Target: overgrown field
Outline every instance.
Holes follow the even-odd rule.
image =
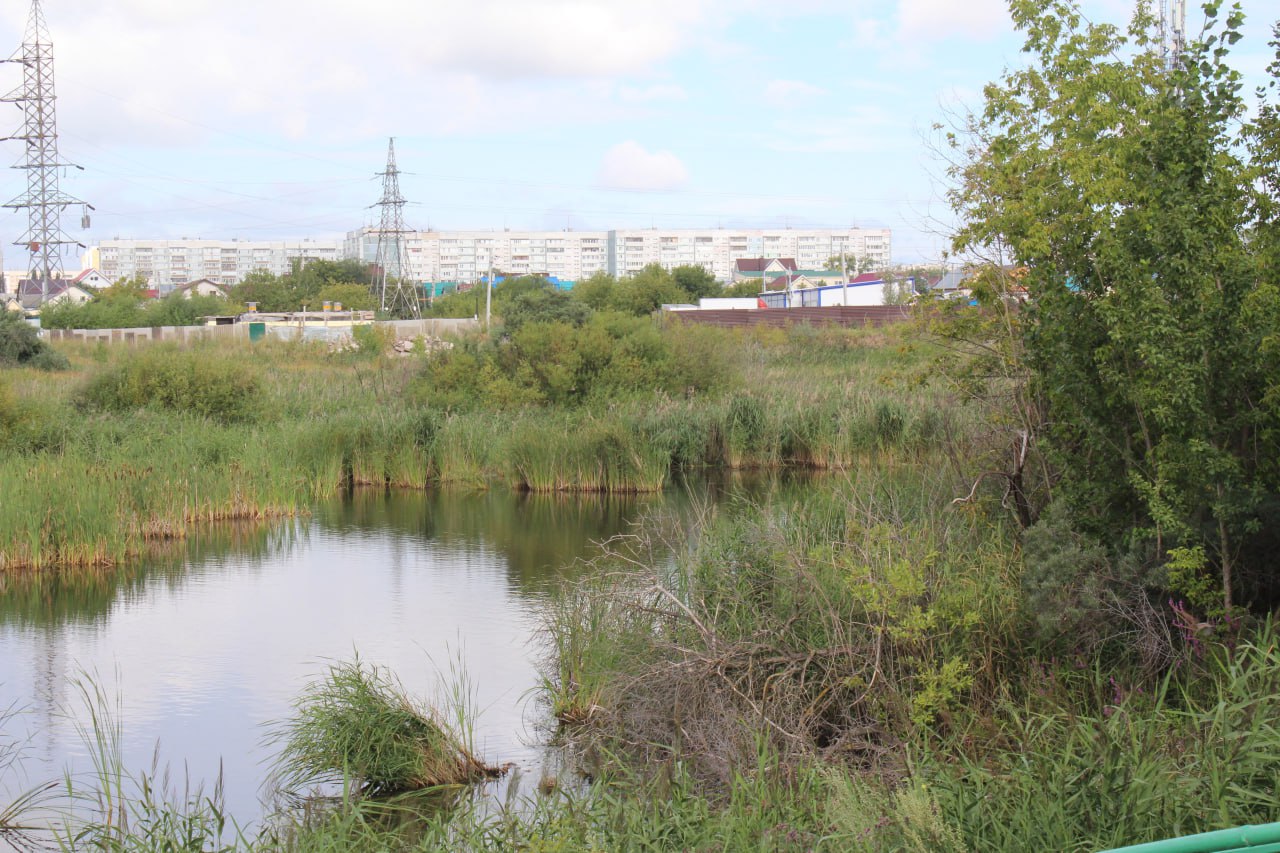
[[[853,466],[889,447],[909,453],[951,428],[930,393],[906,387],[924,363],[919,344],[866,333],[796,331],[758,336],[659,326],[655,320],[614,316],[579,331],[556,323],[532,323],[507,339],[464,341],[442,358],[385,356],[375,340],[360,354],[330,354],[322,347],[278,343],[148,347],[68,346],[72,369],[59,372],[17,366],[0,372],[0,570],[119,563],[154,543],[186,536],[195,525],[217,520],[267,518],[305,512],[314,501],[353,487],[512,489],[543,491],[660,491],[677,469],[706,467]]]
[[[35,594],[18,569],[117,563],[148,548],[163,551],[213,521],[303,514],[319,499],[354,487],[639,491],[661,489],[683,469],[807,466],[834,472],[802,497],[723,503],[696,526],[654,515],[557,597],[547,618],[544,699],[577,771],[538,781],[532,800],[510,809],[461,794],[458,784],[490,775],[466,750],[465,725],[397,693],[392,676],[343,664],[300,700],[276,783],[292,789],[319,778],[347,793],[337,804],[291,800],[264,826],[245,834],[228,822],[214,791],[192,794],[117,775],[88,798],[116,810],[34,818],[47,803],[22,801],[0,816],[0,838],[26,838],[24,825],[56,825],[104,849],[344,850],[348,849],[1087,850],[1280,818],[1280,658],[1271,622],[1239,611],[1230,621],[1203,622],[1175,592],[1176,572],[1085,537],[1052,505],[1026,530],[1003,479],[981,475],[1011,458],[999,396],[966,396],[972,373],[956,373],[922,329],[724,332],[600,314],[579,324],[537,321],[506,335],[462,341],[444,356],[391,358],[374,339],[358,354],[296,345],[67,349],[71,370],[10,369],[3,374],[0,530],[6,595]]]

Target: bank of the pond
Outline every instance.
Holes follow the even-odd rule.
[[[423,378],[427,358],[339,353],[304,344],[204,344],[182,349],[162,344],[137,350],[69,346],[72,370],[61,373],[11,369],[0,375],[0,478],[7,499],[0,505],[0,571],[113,565],[139,556],[153,543],[183,538],[208,521],[285,518],[351,488],[448,488],[620,494],[661,491],[682,470],[803,467],[844,470],[884,455],[911,457],[956,428],[936,394],[910,385],[925,364],[918,342],[881,333],[800,330],[729,334],[680,328],[670,334],[709,340],[684,347],[691,359],[712,344],[727,350],[718,383],[696,393],[673,395],[662,387],[622,389],[582,403],[503,405],[500,400],[453,410],[439,405],[443,392]]]

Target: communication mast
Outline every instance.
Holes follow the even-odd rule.
[[[1172,71],[1177,67],[1185,47],[1186,31],[1186,0],[1159,0],[1159,42],[1167,71]]]
[[[383,178],[383,192],[381,200],[375,205],[381,209],[376,256],[377,269],[374,287],[379,299],[381,310],[394,314],[417,318],[421,313],[416,286],[406,279],[410,274],[407,247],[407,236],[410,232],[404,227],[403,208],[407,202],[400,192],[398,178],[400,173],[396,165],[394,139],[390,137],[385,171],[377,174]]]
[[[25,118],[21,134],[4,138],[25,141],[25,159],[12,168],[26,171],[26,191],[2,206],[16,210],[28,210],[28,229],[14,245],[26,247],[30,256],[30,281],[39,285],[41,303],[49,299],[51,283],[63,277],[62,256],[63,247],[69,245],[85,247],[62,231],[61,216],[66,207],[82,205],[82,227],[88,227],[90,205],[59,190],[59,170],[82,167],[60,160],[57,148],[53,50],[39,0],[33,0],[23,45],[7,62],[22,64],[24,76],[23,84],[0,101],[19,104]]]

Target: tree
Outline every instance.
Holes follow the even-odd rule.
[[[260,311],[275,312],[298,310],[301,306],[285,280],[265,270],[259,270],[247,274],[242,281],[232,287],[231,296],[237,302],[244,303],[255,302]]]
[[[723,289],[719,281],[704,267],[696,265],[682,265],[674,268],[671,273],[675,282],[688,296],[690,301],[718,296],[722,294]]]
[[[1206,4],[1206,26],[1175,69],[1165,69],[1149,10],[1140,6],[1127,31],[1090,23],[1066,0],[1011,0],[1012,16],[1036,62],[987,86],[985,109],[950,139],[954,153],[952,204],[964,222],[953,243],[956,250],[1026,267],[1027,304],[1021,334],[1044,421],[1038,433],[1059,475],[1054,494],[1087,532],[1187,573],[1188,560],[1217,579],[1217,602],[1196,601],[1205,611],[1280,601],[1280,583],[1272,556],[1280,546],[1280,408],[1277,404],[1276,342],[1280,337],[1274,214],[1265,193],[1276,186],[1277,159],[1267,157],[1269,112],[1250,125],[1239,92],[1239,75],[1226,64],[1229,46],[1239,40],[1243,15],[1237,5],[1223,18],[1218,0]]]
[[[653,263],[647,265],[634,275],[619,281],[613,292],[612,307],[623,312],[641,316],[651,314],[663,304],[681,303],[687,301],[689,296],[677,283],[673,275],[659,264]]]

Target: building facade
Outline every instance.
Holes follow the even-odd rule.
[[[608,232],[566,231],[426,231],[411,233],[405,240],[411,276],[420,281],[474,282],[487,273],[491,264],[496,271],[517,275],[541,273],[576,282],[598,271],[608,271]],[[377,230],[369,228],[349,233],[344,243],[344,256],[373,263],[377,256]]]
[[[721,281],[733,280],[736,261],[745,258],[793,258],[800,269],[821,269],[828,258],[845,253],[851,267],[883,268],[891,262],[891,233],[889,229],[634,229],[599,231],[429,231],[410,233],[406,239],[409,273],[415,281],[477,282],[490,268],[512,275],[544,273],[566,281],[580,281],[600,271],[623,278],[654,262],[668,269],[684,265],[700,265]],[[205,278],[225,287],[237,283],[253,271],[263,270],[280,276],[290,271],[293,261],[359,259],[373,264],[377,254],[377,229],[364,227],[339,240],[312,239],[281,241],[209,240],[105,240],[84,255],[84,268],[98,269],[108,281],[142,276],[161,296],[190,281]]]
[[[237,283],[252,272],[263,270],[279,276],[289,272],[294,261],[326,260],[337,261],[342,259],[342,240],[251,241],[237,240],[133,240],[115,239],[105,241],[87,250],[83,261],[84,267],[98,270],[110,281],[141,276],[162,296],[191,281],[204,278],[225,287]]]
[[[891,230],[852,228],[847,229],[638,229],[599,231],[431,231],[410,234],[406,241],[410,272],[419,280],[469,282],[478,280],[491,265],[501,272],[515,274],[543,273],[574,282],[601,271],[619,277],[631,275],[653,262],[669,269],[684,265],[701,265],[721,281],[731,281],[738,259],[766,257],[793,257],[800,268],[820,269],[830,257],[845,254],[852,269],[859,260],[867,268],[887,267],[891,258]],[[344,256],[374,262],[377,250],[377,229],[368,228],[348,233],[344,246]]]

